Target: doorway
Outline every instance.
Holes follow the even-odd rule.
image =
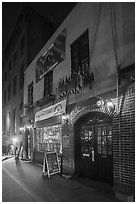
[[[95,180],[98,180],[103,181],[108,183],[112,183],[113,179],[113,161],[112,140],[112,120],[110,117],[103,113],[98,113],[95,112],[87,114],[80,119],[79,119],[75,125],[75,158],[76,170],[76,174],[81,175],[79,176],[89,177]]]

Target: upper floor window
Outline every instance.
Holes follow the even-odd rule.
[[[50,71],[49,73],[44,76],[44,96],[45,96],[49,95],[53,93],[53,71]]]
[[[17,76],[15,76],[13,80],[13,95],[16,95],[17,91]]]
[[[33,81],[28,87],[28,105],[33,105]]]
[[[72,74],[78,73],[78,72],[82,74],[86,71],[88,71],[89,63],[89,37],[88,30],[82,34],[79,38],[72,43],[71,48],[71,70]]]
[[[21,41],[21,56],[23,54],[24,50],[25,41],[25,37],[23,37]]]
[[[8,89],[8,100],[10,100],[11,96],[11,84],[9,84]]]
[[[24,65],[22,65],[20,71],[20,89],[23,88],[24,82]]]

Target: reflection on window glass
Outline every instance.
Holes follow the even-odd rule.
[[[112,144],[112,136],[108,136],[107,140],[107,144],[110,145]]]
[[[101,147],[102,146],[98,145],[98,154],[101,154]]]
[[[106,154],[106,145],[103,145],[102,148],[102,154]]]
[[[62,149],[61,134],[61,129],[60,125],[56,125],[56,126],[45,127],[43,128],[39,128],[35,129],[37,130],[37,150],[42,151],[50,152],[53,151],[58,153],[62,153]]]
[[[101,127],[98,127],[98,135],[101,135]]]
[[[101,137],[98,137],[98,144],[101,144]]]

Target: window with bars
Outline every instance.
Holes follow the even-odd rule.
[[[49,73],[44,76],[44,96],[48,96],[52,94],[53,92],[53,71],[50,71]]]
[[[79,38],[72,43],[71,48],[71,73],[72,75],[76,73],[80,73],[82,75],[85,73],[83,72],[89,71],[89,37],[88,30],[86,30]]]
[[[33,105],[33,83],[32,81],[28,87],[28,104],[29,106]]]

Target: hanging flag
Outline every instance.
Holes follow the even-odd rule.
[[[36,70],[36,81],[38,81],[47,73],[53,69],[60,63],[65,59],[65,52],[66,36],[66,29],[64,29],[56,39],[54,42],[44,54],[37,60],[36,65],[37,65]]]

